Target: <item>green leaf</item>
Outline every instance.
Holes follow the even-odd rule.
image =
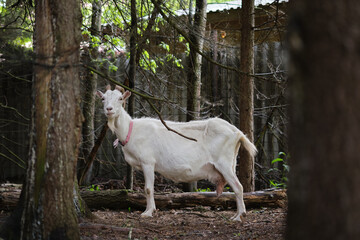
[[[271,164],[273,164],[277,162],[281,162],[285,161],[281,158],[277,158],[273,160],[272,160]]]
[[[82,35],[90,35],[91,34],[89,30],[86,29],[82,31]]]
[[[270,186],[276,186],[277,184],[271,180],[269,180],[270,184]]]
[[[163,42],[162,41],[159,45],[168,52],[170,51],[170,49],[169,45]]]
[[[286,157],[286,153],[282,152],[279,152],[278,156],[281,157],[283,155],[285,157]]]
[[[110,50],[107,50],[106,54],[111,55],[114,57],[115,55],[115,51],[112,49],[108,49]]]
[[[143,51],[144,57],[147,61],[149,58],[149,53],[145,50]]]
[[[97,43],[101,43],[101,41],[99,37],[97,36],[91,36],[91,40],[94,44]]]
[[[112,72],[116,72],[118,68],[119,67],[114,66],[116,65],[110,64],[109,67],[109,71]]]
[[[109,41],[111,41],[111,40],[110,36],[106,34],[105,36],[104,34],[104,38]]]

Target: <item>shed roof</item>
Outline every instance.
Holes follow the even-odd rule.
[[[207,13],[213,12],[217,12],[228,11],[228,10],[241,8],[241,6],[242,0],[233,0],[235,1],[231,1],[222,3],[208,3],[207,6]],[[275,2],[275,0],[255,0],[255,6],[266,5]],[[175,12],[175,15],[179,16],[183,15],[188,14],[189,9],[180,9]],[[286,2],[289,0],[279,0],[279,2]]]

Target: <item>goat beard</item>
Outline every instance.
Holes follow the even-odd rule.
[[[116,127],[115,125],[117,121],[115,120],[118,118],[114,118],[115,117],[111,118],[108,118],[107,125],[108,123],[108,126],[112,132],[113,134],[114,132]]]

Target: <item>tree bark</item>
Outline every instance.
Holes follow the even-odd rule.
[[[189,32],[189,37],[193,44],[194,45],[190,45],[190,50],[188,64],[188,77],[187,95],[188,93],[187,102],[187,121],[191,121],[200,117],[200,107],[201,85],[201,70],[202,56],[197,51],[202,51],[205,32],[206,22],[206,14],[207,0],[196,0],[196,5],[193,24],[192,25],[192,31]]]
[[[162,209],[175,209],[199,206],[204,206],[230,208],[236,208],[236,201],[234,193],[228,192],[223,193],[219,198],[215,192],[192,192],[190,193],[179,193],[155,194],[155,200],[157,208]],[[144,210],[146,206],[146,199],[144,194],[140,193],[134,193],[122,190],[109,190],[105,191],[82,191],[81,195],[87,204],[92,209],[101,209],[105,208],[112,209],[129,209],[127,208]],[[272,207],[285,207],[287,198],[285,190],[252,192],[244,194],[244,201],[247,208]]]
[[[206,16],[207,0],[196,0],[196,4],[194,18],[192,25],[192,31],[189,32],[189,37],[193,44],[194,45],[190,44],[190,52],[188,62],[187,89],[187,115],[186,120],[189,121],[200,118],[200,114],[201,108],[200,109],[201,85],[201,71],[202,57],[197,51],[202,51],[203,47],[204,38],[206,25]],[[184,183],[183,191],[194,191],[197,187],[196,181],[191,183]],[[191,15],[190,17],[190,23],[191,25]]]
[[[92,73],[90,70],[87,70],[85,79],[83,83],[85,91],[83,98],[83,110],[84,120],[82,130],[82,144],[81,149],[82,161],[79,161],[78,165],[78,178],[80,184],[89,185],[91,180],[92,170],[92,164],[89,165],[85,175],[81,176],[82,173],[84,173],[83,169],[87,164],[86,160],[91,152],[94,145],[94,126],[95,104],[95,92],[97,88],[97,74]],[[96,0],[92,2],[92,15],[90,31],[91,35],[96,36],[100,34],[101,28],[101,10],[102,0]],[[89,65],[93,65],[93,68],[97,69],[96,61],[98,57],[98,47],[93,46],[91,41],[87,57],[87,61]],[[80,177],[82,177],[82,181],[80,181]]]
[[[220,98],[221,100],[221,87],[219,79],[219,66],[215,64],[211,63],[210,65],[211,73],[211,88],[212,100],[215,104]],[[218,62],[218,30],[216,29],[212,29],[211,32],[211,38],[212,42],[211,51],[211,58],[212,58],[214,62]],[[218,107],[216,107],[213,111],[213,115],[217,116],[219,113]]]
[[[360,2],[356,0],[338,1],[318,1],[305,0],[301,1],[293,1],[291,18],[289,26],[289,39],[291,62],[291,67],[290,120],[291,171],[289,185],[289,205],[287,239],[360,239],[359,221],[360,217],[360,193],[359,189],[360,177],[360,163],[359,159],[360,137],[360,112],[358,108],[360,101],[360,57],[359,53],[360,33],[358,29]]]
[[[81,36],[81,16],[80,5],[78,1],[69,0],[61,1],[46,0],[46,1],[35,1],[35,58],[33,93],[34,101],[30,147],[27,175],[27,183],[24,189],[24,208],[21,221],[21,239],[51,239],[57,237],[64,239],[79,239],[79,232],[73,200],[74,183],[76,175],[76,165],[81,133],[81,112],[79,102],[80,91],[79,68],[79,48]]]
[[[240,130],[244,132],[252,143],[254,140],[253,114],[254,108],[253,98],[254,92],[254,80],[252,76],[254,72],[254,0],[242,0],[241,22],[242,26],[241,32],[240,61],[240,71],[245,74],[241,74],[239,88],[239,107],[240,111],[239,116],[240,124],[239,126]],[[238,165],[238,176],[240,181],[243,186],[245,192],[254,191],[255,186],[254,177],[254,160],[242,146],[240,149]]]
[[[131,24],[130,47],[129,76],[129,87],[134,90],[136,76],[137,58],[137,19],[136,4],[136,0],[131,0]],[[134,175],[134,170],[132,166],[127,163],[126,176],[126,188],[131,190],[133,189]],[[135,97],[134,95],[131,95],[128,102],[128,112],[130,116],[134,117]]]

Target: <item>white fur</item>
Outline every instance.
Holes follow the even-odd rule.
[[[159,120],[150,118],[132,119],[124,109],[123,104],[131,93],[127,91],[123,94],[116,89],[114,91],[108,90],[103,94],[98,90],[98,95],[103,98],[105,115],[107,115],[109,128],[114,132],[120,141],[124,141],[128,133],[130,121],[133,120],[133,129],[129,141],[123,148],[126,161],[132,166],[143,171],[145,180],[145,191],[147,202],[147,206],[145,211],[141,216],[152,216],[153,211],[156,209],[154,198],[154,173],[155,171],[176,182],[189,182],[206,179],[220,185],[220,195],[226,182],[231,186],[235,193],[237,202],[237,214],[231,219],[241,221],[241,216],[246,213],[245,206],[243,200],[243,188],[235,174],[236,162],[236,158],[241,143],[253,157],[256,153],[256,148],[241,131],[224,120],[218,118],[214,118],[198,121],[193,121],[185,123],[173,122],[166,122],[169,127],[189,137],[197,139],[197,142],[184,138],[173,132],[167,130]]]

